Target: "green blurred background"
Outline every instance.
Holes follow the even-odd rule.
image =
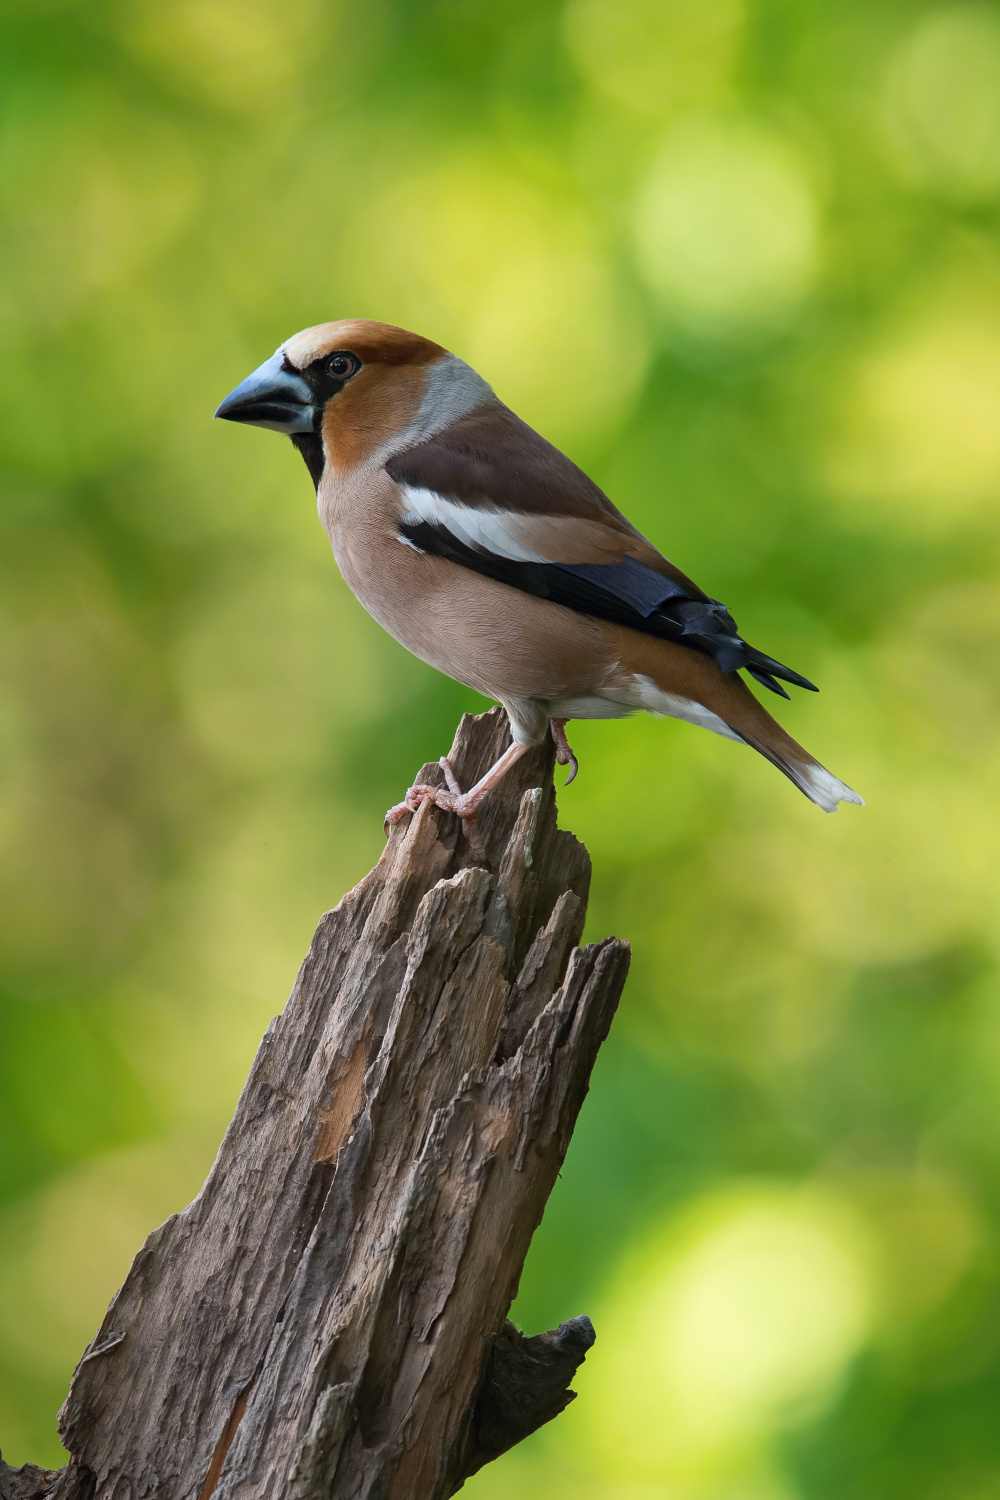
[[[527,1264],[516,1316],[530,1332],[586,1310],[599,1330],[571,1412],[469,1484],[479,1500],[996,1500],[1000,1495],[1000,1035],[997,818],[1000,807],[1000,8],[888,0],[11,0],[3,20],[0,613],[0,1442],[9,1461],[60,1462],[54,1419],[71,1371],[146,1232],[195,1193],[210,1163],[265,1024],[283,1002],[317,919],[379,856],[382,814],[476,699],[409,658],[368,619],[337,577],[300,458],[275,435],[210,422],[218,400],[295,329],[330,317],[370,316],[416,328],[468,358],[521,414],[578,459],[667,554],[732,608],[749,638],[822,685],[776,710],[795,735],[869,800],[828,819],[753,754],[674,721],[575,725],[581,777],[559,800],[596,862],[589,932],[630,938],[635,966],[568,1160]]]

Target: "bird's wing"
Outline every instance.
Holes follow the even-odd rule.
[[[759,682],[785,697],[776,677],[815,690],[808,680],[745,643],[726,607],[703,592],[649,543],[580,469],[493,397],[434,437],[389,459],[384,467],[403,493],[404,510],[399,527],[400,540],[422,551],[438,554],[504,583],[578,611],[678,642],[713,656],[725,673],[746,668]]]

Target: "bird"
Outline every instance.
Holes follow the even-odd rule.
[[[642,710],[686,721],[756,749],[826,813],[864,800],[789,736],[739,675],[744,671],[761,686],[787,699],[783,682],[816,692],[811,681],[745,642],[726,606],[707,594],[639,532],[587,474],[504,404],[481,375],[442,344],[395,326],[367,319],[342,319],[305,328],[287,340],[222,401],[215,417],[285,433],[302,456],[316,489],[318,512],[342,576],[362,605],[388,633],[421,660],[503,705],[509,721],[511,744],[474,786],[463,791],[444,756],[445,788],[416,783],[386,815],[386,833],[428,800],[462,818],[472,843],[478,844],[475,821],[484,799],[522,755],[552,733],[558,763],[578,772],[565,727],[571,719],[622,718]]]

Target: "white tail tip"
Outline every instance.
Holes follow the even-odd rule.
[[[807,766],[802,765],[795,767],[801,778],[800,784],[808,797],[826,812],[831,813],[835,812],[841,802],[864,806],[864,799],[856,792],[820,765],[816,764]]]

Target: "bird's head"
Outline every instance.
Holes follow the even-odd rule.
[[[214,414],[218,418],[269,428],[289,435],[303,456],[317,487],[327,465],[344,474],[412,430],[433,392],[448,365],[460,366],[488,392],[483,381],[441,346],[421,336],[393,326],[369,320],[344,320],[313,326],[294,335],[228,395]]]

